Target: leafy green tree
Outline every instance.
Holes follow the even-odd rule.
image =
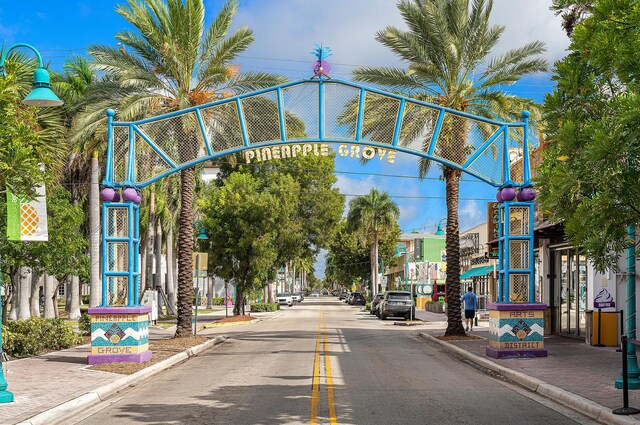
[[[328,284],[348,287],[355,282],[370,278],[371,274],[370,253],[370,248],[360,243],[356,234],[348,229],[346,219],[338,224],[335,235],[330,244],[326,258],[326,268],[325,273]],[[395,262],[395,247],[397,240],[401,233],[400,229],[396,222],[393,231],[382,234],[379,243],[379,257],[388,267]]]
[[[123,45],[123,49],[105,45],[97,45],[89,48],[97,69],[111,76],[96,88],[93,95],[97,102],[86,111],[82,121],[87,131],[93,131],[101,122],[105,107],[117,107],[119,120],[132,120],[173,111],[208,102],[237,93],[283,83],[283,78],[264,73],[249,72],[241,74],[231,62],[254,41],[251,29],[241,27],[230,33],[238,2],[234,0],[226,1],[208,29],[204,25],[205,9],[203,0],[128,0],[127,5],[119,5],[115,11],[138,31],[123,30],[115,35]],[[178,243],[178,323],[176,333],[178,337],[191,335],[192,294],[193,208],[195,174],[193,167],[181,171],[181,193]],[[194,122],[188,122],[173,129],[181,143],[180,162],[193,157],[199,144],[190,128],[198,125]]]
[[[250,173],[258,179],[279,179],[281,175],[288,175],[299,185],[299,191],[294,195],[298,198],[297,208],[294,215],[286,225],[277,227],[278,236],[276,240],[278,257],[274,265],[274,270],[288,263],[294,263],[299,271],[301,266],[308,272],[320,249],[327,247],[341,218],[344,207],[344,197],[334,185],[337,180],[334,173],[335,167],[335,155],[323,156],[309,155],[252,164],[243,164],[242,159],[232,164],[224,163],[217,183],[222,185],[229,176],[237,172]]]
[[[369,248],[370,276],[372,287],[372,291],[374,295],[378,292],[378,261],[380,240],[385,237],[394,232],[397,227],[397,220],[401,214],[397,204],[394,203],[387,192],[379,192],[374,188],[366,195],[352,199],[349,204],[349,211],[347,217],[347,227],[355,236],[361,246],[365,246]]]
[[[297,195],[300,186],[290,176],[283,174],[275,174],[264,179],[247,172],[234,172],[226,178],[221,186],[210,185],[206,188],[199,204],[203,219],[209,238],[209,260],[210,270],[216,275],[227,280],[234,280],[236,287],[236,298],[234,308],[234,315],[244,314],[244,296],[249,291],[262,288],[265,282],[275,279],[275,266],[278,256],[277,247],[278,229],[291,223],[297,211],[299,201]]]
[[[407,64],[406,69],[365,67],[354,70],[356,80],[387,86],[404,95],[484,117],[515,120],[527,108],[535,119],[538,112],[531,100],[508,94],[504,89],[524,76],[547,70],[547,63],[539,55],[545,51],[544,43],[537,41],[489,59],[490,54],[502,35],[505,27],[488,24],[493,4],[492,0],[399,0],[398,7],[409,30],[404,30],[390,26],[377,32],[376,39],[392,51]],[[446,185],[447,221],[446,245],[448,261],[446,283],[448,299],[460,298],[460,280],[458,207],[460,171],[442,165],[442,171]],[[461,120],[453,117],[443,123],[436,151],[437,155],[459,164],[463,163],[467,153],[467,135],[473,130],[486,134],[488,129],[481,125],[471,128]],[[433,126],[433,118],[426,113],[405,114],[399,142],[404,145],[410,144],[414,139],[422,137],[422,150],[427,151],[431,138],[422,136]],[[363,134],[370,134],[373,140],[386,130],[378,124],[388,119],[388,109],[380,104],[377,117],[369,117],[363,128]],[[447,311],[448,319],[447,335],[464,335],[459,304],[451,303]],[[425,177],[430,168],[430,161],[421,158],[419,162],[419,175]]]
[[[555,65],[553,79],[557,86],[545,99],[544,108],[547,143],[543,152],[543,161],[537,177],[543,211],[555,221],[564,221],[566,234],[574,246],[581,249],[594,263],[597,269],[617,269],[618,255],[634,241],[629,241],[626,226],[640,221],[640,191],[637,184],[640,178],[640,140],[636,132],[640,123],[637,113],[640,103],[638,80],[640,37],[637,30],[640,22],[640,10],[634,1],[601,0],[592,2],[589,15],[574,27],[569,55]]]

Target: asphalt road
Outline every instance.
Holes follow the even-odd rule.
[[[230,340],[96,406],[77,419],[83,424],[128,424],[137,423],[160,424],[389,424],[592,424],[590,420],[496,377],[492,377],[449,355],[415,335],[415,329],[393,326],[391,321],[382,322],[355,307],[347,306],[331,296],[318,299],[307,299],[301,304],[283,310],[278,317],[250,325],[216,328],[210,333],[224,333]]]

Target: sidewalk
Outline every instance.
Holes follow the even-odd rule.
[[[92,348],[87,344],[69,349],[49,353],[41,356],[12,360],[7,364],[4,374],[8,384],[7,390],[14,394],[14,402],[0,405],[0,425],[18,423],[76,398],[98,390],[107,385],[112,384],[127,375],[92,370],[87,367],[87,356]],[[167,328],[151,325],[149,329],[149,339],[154,340],[170,338],[175,334],[175,324]],[[225,317],[225,309],[198,316],[199,326]],[[199,331],[198,334],[212,339],[228,329],[208,329],[204,331]],[[275,317],[279,313],[254,313],[253,315],[264,320]]]
[[[488,323],[481,321],[472,334],[482,339],[475,339],[452,341],[438,341],[444,348],[457,347],[475,356],[464,356],[469,360],[483,367],[489,362],[532,378],[531,382],[535,385],[541,382],[556,387],[583,398],[590,402],[591,406],[584,406],[585,410],[591,410],[603,407],[609,411],[623,406],[623,392],[614,387],[614,381],[620,377],[622,354],[616,351],[617,347],[593,347],[586,344],[583,340],[553,335],[545,337],[545,347],[548,351],[548,358],[516,359],[494,359],[486,356],[485,350],[489,343],[488,336]],[[423,330],[419,332],[431,336],[443,336],[446,323],[446,315],[427,312],[416,313],[419,319],[443,325]],[[615,415],[613,419],[607,418],[606,422],[615,420],[619,423],[640,423],[640,415],[622,416]],[[640,408],[640,390],[629,390],[629,406]],[[524,378],[518,383],[530,387]]]

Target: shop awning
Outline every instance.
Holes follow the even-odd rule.
[[[478,267],[472,268],[460,275],[460,279],[464,280],[465,279],[469,279],[473,277],[481,276],[486,275],[492,272],[493,272],[494,268],[493,266],[482,266]]]

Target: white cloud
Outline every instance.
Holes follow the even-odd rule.
[[[246,25],[253,29],[256,40],[246,53],[244,62],[267,71],[285,73],[293,78],[310,77],[313,59],[309,53],[313,48],[313,43],[321,43],[332,48],[334,55],[329,61],[333,67],[331,74],[337,78],[348,79],[353,65],[402,66],[394,55],[385,47],[375,40],[375,33],[387,26],[406,28],[393,0],[327,0],[320,2],[305,0],[261,0],[246,3],[241,6],[235,21],[237,25]],[[495,0],[492,11],[491,23],[505,26],[505,31],[494,51],[496,55],[536,40],[544,41],[549,49],[545,56],[551,63],[561,57],[570,42],[562,30],[560,18],[555,16],[549,9],[549,2],[524,0]],[[248,56],[264,58],[285,59],[289,62],[278,61],[252,60]],[[210,2],[210,11],[218,11],[219,3]]]
[[[463,231],[470,228],[483,223],[486,219],[486,208],[484,209],[481,207],[479,202],[474,200],[469,201],[461,201],[459,205],[459,217],[460,229]]]

